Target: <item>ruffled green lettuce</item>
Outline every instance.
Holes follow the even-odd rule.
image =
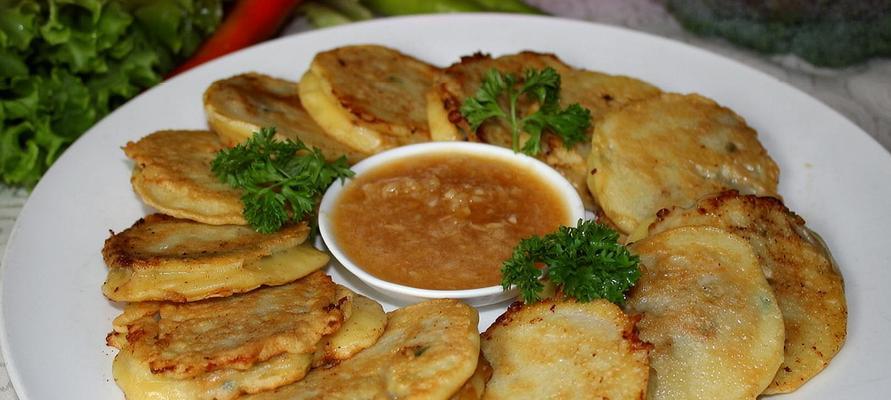
[[[0,132],[0,181],[8,185],[33,186],[67,146],[106,114],[143,90],[161,81],[164,74],[195,50],[204,38],[218,26],[222,13],[221,0],[0,0]]]

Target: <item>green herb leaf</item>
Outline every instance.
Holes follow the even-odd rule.
[[[624,303],[625,293],[639,280],[638,257],[631,254],[626,247],[618,243],[618,233],[604,225],[591,221],[580,220],[576,227],[562,227],[556,232],[540,237],[536,236],[522,240],[502,268],[502,286],[506,290],[515,285],[520,290],[522,299],[529,304],[540,300],[540,293],[544,287],[540,278],[544,277],[562,289],[563,295],[585,302],[596,299],[603,298],[617,304]],[[542,263],[545,268],[538,268]]]
[[[313,212],[318,199],[335,179],[351,177],[355,174],[350,169],[344,156],[333,162],[326,161],[319,149],[309,149],[300,141],[279,141],[274,138],[275,128],[262,128],[246,142],[230,149],[221,150],[212,162],[211,169],[217,177],[231,186],[243,190],[242,200],[245,218],[257,232],[268,233],[275,232],[287,223],[299,221]]]
[[[498,71],[493,69],[488,71],[484,80],[474,97],[469,98],[462,104],[461,111],[474,131],[485,121],[494,117],[505,118],[506,115],[498,103],[498,98],[500,93],[511,89],[514,85],[514,77],[510,75],[505,76]]]
[[[511,74],[504,74],[496,70],[489,70],[475,95],[465,100],[460,110],[472,130],[477,130],[483,123],[492,118],[504,119],[508,124],[512,135],[512,148],[532,156],[541,152],[541,136],[546,132],[550,132],[561,138],[565,146],[569,147],[586,139],[585,133],[589,127],[591,119],[589,111],[578,104],[573,104],[564,109],[559,108],[559,97],[561,82],[559,74],[551,67],[540,70],[526,70],[521,80]],[[539,104],[537,111],[524,117],[518,115],[518,102],[524,97]],[[529,136],[520,150],[520,136],[521,130]],[[502,109],[502,104],[507,104],[508,110]]]

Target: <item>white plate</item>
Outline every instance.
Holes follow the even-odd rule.
[[[257,71],[297,80],[316,52],[347,44],[382,43],[438,65],[449,65],[461,56],[481,50],[497,54],[528,49],[555,53],[571,65],[642,78],[668,91],[699,92],[737,111],[760,133],[762,142],[782,168],[780,190],[790,208],[800,213],[827,241],[845,274],[849,315],[848,341],[828,369],[788,399],[882,398],[891,392],[891,339],[891,275],[888,232],[891,222],[891,157],[870,137],[830,108],[771,77],[727,59],[683,44],[618,28],[542,17],[472,15],[464,16],[433,16],[383,20],[306,33],[278,40],[232,55],[170,80],[136,98],[100,122],[66,152],[33,191],[12,232],[5,257],[2,293],[2,346],[13,385],[22,399],[123,399],[111,376],[112,351],[103,342],[120,307],[106,300],[99,291],[106,271],[99,252],[110,228],[120,232],[149,211],[134,194],[129,185],[131,166],[119,147],[154,131],[169,128],[206,128],[200,96],[212,81],[246,71]],[[487,326],[503,309],[490,307],[481,311],[481,327]],[[357,284],[332,267],[336,281]]]

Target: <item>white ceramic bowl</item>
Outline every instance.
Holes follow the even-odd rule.
[[[374,155],[356,164],[352,168],[357,177],[380,166],[413,156],[429,154],[456,153],[474,154],[509,162],[534,173],[555,189],[565,203],[569,218],[564,224],[574,226],[578,219],[585,219],[585,211],[581,198],[571,184],[556,171],[544,163],[534,158],[503,148],[485,144],[464,142],[432,142],[399,147]],[[515,290],[504,291],[500,285],[474,289],[458,290],[439,290],[416,288],[391,282],[378,278],[367,272],[345,255],[335,237],[333,230],[332,212],[344,188],[351,184],[351,179],[342,184],[338,179],[326,192],[321,201],[319,212],[319,227],[322,238],[335,259],[361,280],[372,287],[396,299],[411,303],[422,301],[427,299],[446,298],[460,299],[471,305],[480,306],[497,303],[516,296]]]

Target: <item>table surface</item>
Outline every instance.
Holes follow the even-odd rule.
[[[611,0],[603,1],[569,0],[529,0],[533,4],[554,15],[625,27],[678,40],[731,58],[767,73],[817,98],[844,115],[868,133],[886,149],[891,149],[891,59],[876,59],[860,65],[839,70],[815,68],[791,56],[765,56],[736,47],[720,39],[701,38],[684,31],[659,3],[649,0]],[[7,240],[17,217],[28,196],[28,191],[0,186],[0,258],[5,250]],[[0,360],[0,400],[13,400],[17,397],[8,377],[5,361]],[[284,34],[295,34],[308,29],[305,20],[297,19],[285,29]]]

